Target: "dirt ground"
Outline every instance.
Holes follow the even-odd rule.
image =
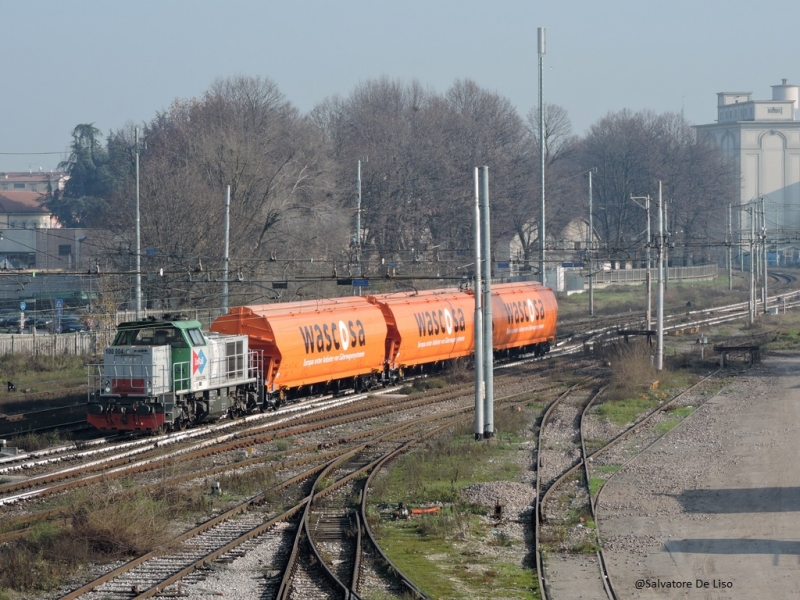
[[[619,599],[691,598],[696,599],[771,599],[800,598],[800,469],[797,462],[800,449],[800,353],[779,353],[770,356],[729,385],[645,453],[610,480],[600,496],[598,520],[611,579]]]

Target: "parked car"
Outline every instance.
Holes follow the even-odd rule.
[[[5,310],[0,313],[0,327],[8,327],[11,320],[16,320],[18,326],[20,311],[9,311]]]
[[[2,326],[8,329],[10,333],[18,333],[20,328],[20,316],[10,316],[12,317],[7,317],[2,320]],[[26,318],[26,325],[30,324]]]
[[[65,316],[60,319],[60,321],[53,321],[50,327],[56,333],[66,333],[83,332],[88,331],[87,325],[80,319],[76,317]]]
[[[37,328],[51,328],[54,321],[54,317],[37,317],[35,320],[35,324]]]

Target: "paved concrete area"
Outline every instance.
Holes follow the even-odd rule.
[[[694,599],[775,599],[800,598],[800,354],[783,354],[766,358],[764,362],[735,381],[610,481],[600,496],[599,526],[604,539],[623,541],[604,555],[619,599],[689,598]]]
[[[547,556],[545,567],[550,596],[554,599],[573,600],[607,600],[608,597],[603,587],[598,560],[595,555],[552,554]]]

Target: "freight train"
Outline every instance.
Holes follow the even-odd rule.
[[[209,333],[202,332],[199,322],[173,315],[121,324],[112,345],[104,350],[104,363],[96,366],[90,382],[88,420],[95,428],[111,430],[165,431],[219,418],[273,408],[297,396],[350,389],[361,391],[399,381],[408,374],[437,369],[451,361],[471,357],[474,351],[474,296],[471,290],[446,289],[237,307],[215,320]],[[553,291],[536,282],[494,285],[492,289],[493,345],[496,355],[547,354],[555,340],[558,308]]]

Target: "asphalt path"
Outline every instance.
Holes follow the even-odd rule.
[[[800,354],[786,353],[767,357],[762,364],[745,373],[609,481],[600,498],[599,520],[601,534],[612,549],[605,552],[610,575],[619,599],[689,598],[694,599],[770,599],[800,598]]]

